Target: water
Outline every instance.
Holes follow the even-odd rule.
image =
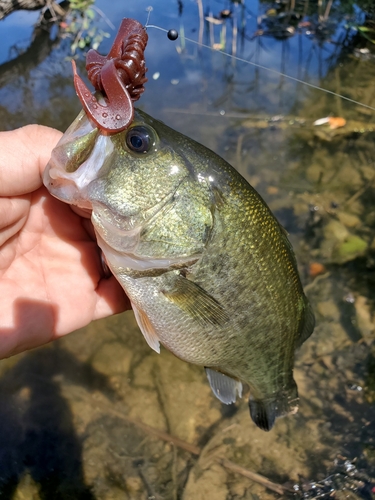
[[[116,27],[122,17],[133,17],[146,23],[148,5],[154,6],[149,23],[179,30],[180,36],[176,42],[169,41],[164,32],[150,28],[146,58],[149,81],[139,107],[223,155],[256,187],[288,231],[297,256],[303,282],[317,316],[316,331],[297,354],[295,374],[301,399],[299,414],[278,420],[271,433],[264,433],[251,424],[245,399],[230,407],[223,406],[212,395],[202,369],[180,361],[164,350],[157,356],[144,341],[131,312],[97,322],[51,345],[0,362],[0,425],[1,498],[176,499],[265,499],[279,497],[276,492],[230,468],[224,459],[267,478],[279,487],[287,485],[283,496],[333,498],[373,498],[375,470],[374,252],[375,244],[373,111],[185,41],[183,35],[209,45],[219,42],[223,25],[201,25],[196,1],[173,2],[142,0],[111,3],[103,1],[97,3]],[[312,4],[310,15],[295,21],[267,15],[258,26],[257,19],[275,6],[254,1],[241,4],[226,2],[203,2],[204,13],[213,16],[231,7],[238,27],[236,55],[341,94],[374,107],[374,50],[349,25],[364,22],[364,12],[345,3],[345,17],[335,2],[326,23],[319,23]],[[36,21],[37,13],[14,13],[0,24],[0,32],[8,34],[0,52],[0,119],[4,130],[35,122],[65,130],[81,108],[73,89],[69,56],[70,41],[56,39],[56,31],[36,34],[32,49],[30,24]],[[346,128],[314,127],[313,121],[330,115],[347,119]],[[232,52],[233,20],[226,21],[226,52]],[[112,36],[100,46],[104,54],[109,50],[114,34],[103,20],[99,25]],[[259,29],[272,30],[272,35],[251,36]],[[289,37],[284,30],[291,26],[300,32]],[[311,24],[298,29],[298,22],[309,20]],[[296,10],[305,8],[297,2]]]

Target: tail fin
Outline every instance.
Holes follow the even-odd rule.
[[[275,419],[286,415],[290,413],[296,413],[298,410],[298,396],[297,387],[293,379],[292,381],[291,387],[283,390],[271,397],[259,400],[253,399],[250,395],[249,404],[250,414],[253,421],[259,428],[265,431],[270,431],[275,423]]]

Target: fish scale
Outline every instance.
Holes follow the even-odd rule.
[[[149,346],[159,353],[161,344],[185,361],[204,366],[213,392],[225,404],[233,403],[242,392],[242,381],[250,387],[249,407],[252,419],[262,430],[271,430],[276,418],[296,411],[298,406],[297,388],[293,378],[294,353],[297,347],[313,332],[314,318],[300,283],[295,257],[285,232],[258,193],[228,163],[211,151],[136,109],[134,121],[128,129],[110,136],[92,132],[94,128],[82,113],[54,151],[44,175],[44,183],[52,194],[63,201],[92,209],[92,221],[108,265],[129,297],[139,326]],[[133,150],[129,137],[136,137],[137,150]],[[73,167],[72,151],[76,154],[77,165]]]

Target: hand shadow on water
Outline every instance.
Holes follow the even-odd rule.
[[[4,373],[0,381],[0,499],[11,500],[23,475],[28,472],[38,485],[40,498],[44,500],[65,500],[70,499],[91,500],[95,498],[84,481],[82,465],[82,444],[74,429],[73,415],[68,403],[64,398],[61,391],[61,382],[65,380],[90,390],[99,390],[111,398],[116,396],[106,377],[95,370],[88,364],[78,361],[72,354],[61,348],[57,343],[46,348],[38,349],[22,356],[20,361]],[[18,302],[18,319],[22,319],[22,314],[28,314],[30,307],[49,308],[46,304],[27,301]]]

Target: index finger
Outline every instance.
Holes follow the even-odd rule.
[[[0,196],[15,196],[25,194],[33,191],[39,188],[42,184],[42,173],[51,156],[51,152],[61,137],[62,133],[55,129],[39,125],[29,125],[12,131],[0,132]]]

